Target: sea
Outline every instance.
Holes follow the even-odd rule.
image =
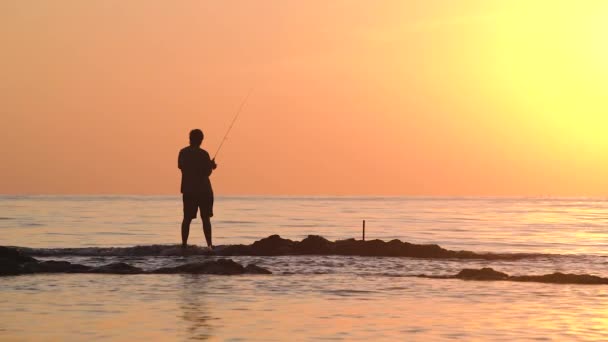
[[[215,245],[248,244],[273,234],[295,240],[318,234],[330,240],[362,238],[362,221],[366,220],[366,239],[399,240],[420,244],[437,244],[447,249],[479,252],[530,253],[538,256],[513,260],[484,260],[422,259],[398,257],[324,256],[230,257],[241,264],[255,263],[274,272],[270,275],[240,275],[234,276],[178,274],[164,275],[40,274],[0,277],[0,341],[163,341],[217,340],[238,341],[310,341],[335,340],[396,341],[608,341],[608,285],[574,285],[418,278],[413,275],[453,275],[465,268],[489,267],[512,275],[539,275],[557,272],[608,276],[608,199],[573,198],[492,198],[217,196],[212,220]],[[51,249],[89,247],[88,255],[65,255],[49,258],[96,266],[121,261],[146,269],[216,258],[212,256],[108,256],[95,254],[96,248],[180,243],[181,200],[180,196],[7,196],[0,196],[0,245]],[[192,222],[189,244],[205,245],[200,219]]]

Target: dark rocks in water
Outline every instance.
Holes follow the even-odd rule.
[[[335,254],[343,255],[378,256],[401,257],[430,258],[470,258],[485,259],[489,256],[485,254],[478,254],[471,252],[459,252],[446,250],[435,244],[421,245],[405,242],[395,239],[388,242],[380,240],[372,240],[366,241],[351,239],[341,240],[335,242]]]
[[[314,254],[331,254],[333,250],[333,243],[326,239],[320,236],[314,235],[309,235],[308,237],[299,242],[295,243],[293,248],[296,253],[305,255]]]
[[[7,261],[11,261],[20,263],[36,261],[36,259],[25,254],[16,248],[0,246],[0,263]]]
[[[295,243],[291,240],[282,238],[278,235],[275,234],[263,239],[254,242],[251,246],[251,251],[256,255],[264,255],[268,256],[293,254]]]
[[[608,284],[608,278],[606,278],[585,274],[566,274],[558,272],[545,275],[517,276],[510,276],[505,273],[497,271],[491,268],[484,268],[480,269],[463,269],[457,274],[450,276],[435,276],[419,275],[418,277],[438,279],[456,279],[482,281],[501,281],[524,282],[532,282],[558,284],[584,284],[591,285]]]
[[[565,274],[560,272],[556,272],[551,274],[538,276],[516,276],[510,277],[509,281],[510,280],[521,282],[539,282],[544,283],[567,284],[608,284],[608,278],[604,278],[602,277],[585,274]]]
[[[23,273],[22,269],[22,265],[20,263],[10,260],[6,260],[0,259],[0,276],[5,275],[16,275],[21,274]]]
[[[120,262],[97,267],[75,264],[65,261],[41,261],[26,255],[20,249],[0,246],[0,276],[41,273],[87,273],[116,274],[206,274],[227,275],[250,274],[272,274],[267,269],[251,264],[244,267],[230,259],[222,259],[191,263],[174,267],[166,267],[147,272],[137,267]],[[454,252],[443,249],[436,245],[414,245],[396,240],[385,242],[380,240],[362,241],[353,239],[331,242],[319,236],[310,236],[300,242],[296,242],[274,235],[266,239],[263,239],[249,246],[240,245],[223,247],[217,251],[235,253],[239,252],[256,253],[251,255],[286,255],[283,253],[316,254],[320,251],[327,254],[349,255],[392,256],[411,256],[412,253],[419,257],[436,257],[440,255],[459,255],[464,258],[477,257],[481,255],[470,252]],[[435,276],[419,275],[418,277],[441,279],[455,279],[485,281],[499,281],[532,282],[563,284],[608,284],[608,278],[584,274],[566,274],[558,272],[546,275],[514,276],[488,268],[480,269],[463,269],[457,274],[450,276]]]
[[[282,238],[278,235],[272,235],[248,245],[233,245],[217,246],[213,251],[195,246],[189,246],[183,249],[178,245],[159,245],[124,247],[98,247],[76,248],[40,249],[20,248],[23,255],[40,256],[62,256],[66,255],[87,256],[178,256],[201,255],[236,256],[324,255],[374,256],[383,257],[408,257],[434,259],[472,259],[495,260],[514,260],[526,258],[544,256],[540,254],[507,254],[477,253],[470,251],[454,251],[445,249],[435,244],[413,244],[395,239],[387,242],[380,240],[371,240],[367,241],[351,239],[341,240],[333,242],[316,235],[310,235],[301,241],[296,241]]]
[[[477,253],[469,251],[455,251],[447,250],[435,244],[421,245],[404,242],[396,239],[388,242],[380,240],[371,240],[367,241],[351,239],[341,240],[333,242],[316,235],[310,235],[301,241],[294,241],[282,238],[278,235],[272,235],[266,238],[256,241],[250,245],[235,245],[223,246],[215,251],[215,255],[226,256],[249,255],[258,256],[301,255],[334,255],[367,256],[408,257],[442,259],[483,259],[487,260],[510,259],[519,259],[539,255],[525,254],[503,254]]]
[[[104,266],[94,267],[72,263],[65,261],[41,261],[23,254],[18,249],[7,247],[0,247],[0,276],[43,273],[89,273],[112,274],[136,274],[159,273],[169,274],[178,273],[231,275],[238,274],[272,274],[267,269],[254,265],[243,266],[230,259],[225,259],[213,260],[197,263],[191,263],[175,267],[163,268],[147,272],[139,268],[122,262],[112,263]]]
[[[26,255],[17,249],[13,248],[0,246],[0,275],[15,275],[24,273],[23,267],[25,263],[37,262],[34,258]]]
[[[144,246],[122,247],[93,247],[71,248],[36,248],[38,249],[20,247],[19,250],[26,255],[50,257],[59,256],[136,256],[142,257],[147,256],[175,256],[198,255],[213,255],[213,252],[205,248],[192,245],[182,249],[181,245],[146,245]]]
[[[505,273],[497,271],[491,268],[483,268],[481,269],[464,269],[454,276],[452,277],[466,280],[506,280],[510,277]]]
[[[215,254],[223,256],[236,256],[240,255],[263,256],[270,256],[293,255],[299,254],[296,251],[300,242],[295,242],[289,239],[284,239],[275,234],[257,241],[250,245],[231,245],[216,249]],[[311,253],[307,253],[303,250],[303,254],[320,254],[317,252],[310,249]],[[305,249],[307,245],[305,242],[304,249]]]
[[[214,254],[215,253],[211,250],[197,246],[191,245],[184,248],[180,244],[179,246],[169,247],[165,246],[157,255],[164,256],[184,256],[205,255],[209,256]]]
[[[251,255],[253,255],[251,249],[251,245],[238,244],[236,245],[218,246],[214,248],[214,255],[228,256]]]
[[[25,263],[23,266],[23,273],[85,273],[90,271],[91,267],[83,265],[78,264],[74,264],[66,261],[52,261],[38,261]]]

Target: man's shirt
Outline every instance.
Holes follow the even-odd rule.
[[[204,150],[198,147],[188,146],[180,150],[178,158],[178,168],[182,171],[181,192],[184,193],[204,193],[211,194],[212,192],[211,184],[209,178],[213,170],[211,160],[209,154]]]

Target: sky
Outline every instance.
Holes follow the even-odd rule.
[[[251,96],[217,158],[218,168],[211,178],[216,194],[478,196],[608,196],[608,20],[608,1],[497,1],[419,1],[295,0],[241,1],[74,0],[46,1],[7,0],[0,2],[0,159],[0,194],[179,194],[178,150],[188,144],[188,130],[201,127],[206,136],[203,147],[213,155],[246,93],[253,88]]]

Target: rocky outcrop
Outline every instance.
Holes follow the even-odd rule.
[[[93,247],[71,248],[38,248],[16,247],[3,247],[17,249],[25,255],[44,257],[69,256],[133,256],[137,257],[154,256],[177,256],[200,255],[214,255],[213,251],[208,249],[196,246],[189,246],[186,248],[182,248],[181,245],[147,245],[143,246],[121,247]]]
[[[534,276],[519,276],[509,277],[508,281],[509,280],[521,282],[539,282],[543,283],[566,284],[608,284],[608,278],[604,278],[602,277],[585,274],[567,274],[559,272],[556,272],[551,274],[546,275]]]
[[[230,259],[223,259],[213,260],[197,263],[192,263],[174,267],[162,268],[150,271],[145,271],[140,268],[121,262],[113,263],[104,266],[94,267],[62,261],[40,261],[24,254],[17,249],[6,247],[0,247],[0,276],[45,273],[88,273],[111,274],[174,274],[178,273],[201,274],[233,275],[240,274],[272,274],[268,270],[252,264],[245,267],[237,263]]]
[[[201,274],[227,275],[250,274],[271,274],[270,270],[251,264],[245,267],[230,259],[209,260],[201,262],[189,263],[173,267],[165,267],[150,271],[145,271],[140,268],[121,262],[95,267],[72,263],[65,261],[40,261],[15,248],[0,246],[0,276],[43,273],[88,273],[111,274]],[[285,255],[281,253],[315,254],[319,251],[341,255],[357,255],[362,252],[366,255],[374,255],[382,250],[386,253],[405,253],[402,242],[395,240],[386,243],[379,240],[374,240],[367,242],[351,240],[338,241],[334,243],[317,236],[311,236],[301,242],[296,242],[281,238],[276,235],[257,242],[249,246],[229,246],[234,250],[226,252],[235,253],[237,249],[242,248],[240,252],[246,252],[250,255]],[[417,277],[440,279],[457,279],[473,281],[499,281],[532,282],[560,284],[587,284],[591,285],[608,284],[608,278],[585,274],[572,274],[556,272],[551,274],[537,275],[511,276],[505,273],[489,268],[481,269],[464,269],[455,275],[445,276],[418,275]],[[447,251],[437,246],[426,248],[416,245],[406,244],[414,247],[417,255],[443,255],[443,253],[463,253]]]
[[[25,266],[28,264],[37,262],[37,260],[31,257],[26,255],[18,250],[13,248],[5,247],[0,246],[0,275],[14,275],[21,274],[26,272]]]
[[[27,274],[34,273],[86,273],[90,272],[94,268],[87,266],[78,264],[74,264],[66,261],[40,261],[42,262],[37,261],[25,263],[23,266],[23,273]]]
[[[505,273],[497,271],[491,268],[483,268],[481,269],[463,269],[457,274],[452,277],[465,280],[508,280],[509,275]]]
[[[231,256],[271,256],[294,255],[334,255],[408,257],[434,259],[473,259],[496,260],[512,260],[545,256],[541,254],[513,254],[479,253],[468,251],[455,251],[445,249],[435,244],[413,244],[395,239],[387,242],[380,240],[371,240],[367,241],[351,239],[341,240],[333,242],[316,235],[310,235],[301,241],[295,241],[283,238],[278,235],[272,235],[248,245],[231,245],[217,246],[213,251],[195,246],[185,248],[175,245],[157,245],[126,247],[99,247],[46,249],[18,248],[24,255],[49,257],[56,256],[177,256],[204,255]]]
[[[420,258],[443,259],[483,259],[487,260],[510,259],[520,259],[540,255],[536,254],[506,254],[478,253],[467,251],[453,251],[445,249],[435,244],[413,244],[395,239],[388,242],[380,240],[371,240],[367,241],[350,239],[332,242],[320,236],[310,235],[301,241],[294,241],[282,238],[278,235],[272,235],[266,238],[259,240],[250,245],[237,245],[223,246],[215,251],[215,255],[230,256],[244,255],[261,256],[294,255],[336,255],[369,256],[411,257]]]
[[[551,274],[543,275],[510,276],[505,273],[497,271],[491,268],[484,268],[480,269],[463,269],[457,274],[450,276],[437,276],[419,275],[418,277],[438,279],[456,279],[478,281],[502,281],[525,282],[551,283],[556,284],[585,284],[589,285],[608,284],[608,278],[606,278],[585,274],[568,274],[557,272]]]
[[[37,260],[27,255],[19,250],[15,248],[0,246],[0,263],[11,262],[17,262],[21,263],[26,262],[35,261]]]

